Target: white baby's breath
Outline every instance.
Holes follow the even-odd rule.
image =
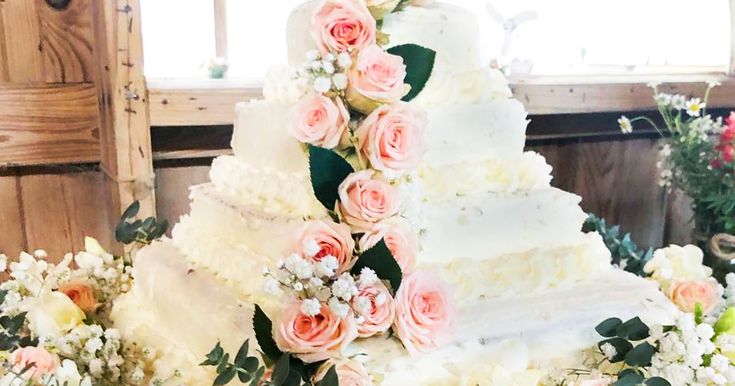
[[[605,357],[609,360],[613,359],[617,354],[617,352],[614,346],[613,346],[609,343],[605,343],[600,346],[600,349]]]
[[[5,254],[0,254],[0,272],[2,272],[6,271],[7,267],[8,258],[7,257]]]
[[[618,122],[620,129],[624,134],[628,134],[632,132],[632,124],[630,120],[625,116],[621,116],[618,120]]]
[[[323,76],[319,76],[321,77],[317,77],[314,81],[314,90],[317,92],[322,94],[327,92],[331,89],[332,83],[330,78]]]
[[[337,90],[343,90],[347,88],[348,84],[348,79],[346,75],[342,73],[337,73],[332,77],[332,81],[334,85]]]
[[[318,299],[310,298],[311,299],[306,299],[302,301],[300,308],[301,312],[309,316],[315,316],[319,314],[321,309],[321,304]]]

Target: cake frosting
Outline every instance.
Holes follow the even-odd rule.
[[[420,236],[418,266],[436,272],[453,287],[459,312],[458,333],[449,345],[418,358],[410,356],[397,340],[377,338],[358,342],[348,349],[362,360],[369,372],[385,386],[413,384],[428,385],[459,385],[468,368],[494,366],[522,373],[530,366],[570,355],[595,343],[593,326],[610,315],[625,317],[638,315],[655,322],[667,321],[674,311],[654,285],[610,266],[610,254],[599,235],[580,231],[585,216],[578,196],[551,187],[551,168],[539,154],[523,151],[528,114],[520,102],[512,98],[504,76],[480,64],[476,20],[470,12],[447,4],[435,3],[422,7],[411,6],[384,19],[383,31],[390,36],[390,46],[409,42],[426,46],[438,53],[434,71],[423,92],[412,102],[427,109],[426,153],[403,198],[404,206],[415,206],[409,219]],[[301,144],[287,132],[294,104],[306,91],[295,74],[314,44],[308,31],[317,2],[309,1],[293,10],[288,26],[290,68],[276,68],[267,75],[263,99],[238,104],[232,146],[235,156],[222,156],[213,161],[209,183],[191,189],[191,211],[174,227],[171,238],[145,248],[136,256],[135,288],[117,302],[113,316],[125,337],[160,349],[156,354],[176,364],[155,370],[172,384],[203,384],[211,381],[212,374],[196,365],[218,340],[231,346],[254,334],[249,319],[256,302],[271,314],[279,307],[278,300],[263,293],[261,268],[275,266],[293,247],[293,235],[307,220],[328,218],[311,187],[308,156]],[[188,375],[182,378],[165,377],[176,365]],[[255,353],[258,346],[252,341],[250,350]],[[524,373],[533,380],[535,372]]]

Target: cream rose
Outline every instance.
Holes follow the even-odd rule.
[[[400,2],[400,0],[364,0],[370,12],[376,20],[380,20],[384,18],[384,16],[394,11],[397,6]]]
[[[313,94],[302,100],[295,108],[291,119],[291,123],[289,131],[291,135],[301,142],[306,143],[325,148],[331,149],[337,147],[343,135],[347,129],[350,119],[349,114],[343,103],[339,98],[335,100],[321,95]]]
[[[336,273],[342,273],[351,269],[354,264],[355,260],[353,252],[355,247],[355,243],[352,237],[350,228],[344,224],[340,224],[330,221],[324,221],[319,220],[306,223],[297,234],[295,245],[295,252],[310,262],[317,263],[327,256],[333,256],[337,259],[339,266]]]
[[[406,220],[399,218],[392,218],[378,223],[359,240],[359,246],[362,251],[366,250],[374,246],[382,239],[405,274],[411,271],[415,265],[418,253],[418,240],[414,231]]]
[[[314,316],[309,316],[301,312],[301,302],[293,302],[285,307],[276,323],[274,339],[279,348],[283,351],[292,353],[306,362],[311,363],[338,356],[342,349],[357,338],[357,329],[354,317],[350,314],[342,319],[333,313],[328,306],[322,305],[320,313]]]
[[[362,363],[354,359],[350,360],[340,360],[330,359],[320,366],[313,379],[314,383],[321,381],[324,377],[330,368],[334,366],[338,377],[339,385],[342,386],[372,386],[373,384],[370,376]]]
[[[370,162],[373,168],[383,172],[398,173],[415,169],[418,165],[425,149],[424,136],[424,129],[427,123],[427,117],[423,110],[403,102],[398,102],[393,104],[381,106],[372,112],[361,124],[356,132],[359,147]]]
[[[705,280],[703,281],[683,281],[674,283],[671,287],[669,294],[670,299],[683,311],[691,313],[695,311],[696,305],[700,304],[705,314],[710,313],[717,304],[720,298],[717,283],[713,280]]]
[[[345,222],[353,227],[353,232],[369,231],[375,223],[396,215],[399,209],[400,203],[398,190],[385,181],[376,177],[374,170],[363,170],[349,175],[339,186],[339,210]]]
[[[82,324],[85,318],[85,314],[69,297],[62,293],[53,291],[55,292],[46,292],[37,298],[28,313],[27,318],[31,330],[37,337],[58,337],[70,331],[74,328]]]
[[[644,266],[644,272],[651,274],[652,278],[666,287],[667,282],[672,281],[703,280],[710,278],[712,274],[712,269],[703,264],[703,253],[701,249],[693,245],[682,246],[672,245],[671,246],[655,251],[653,258]]]
[[[59,357],[40,347],[25,347],[17,350],[12,353],[11,358],[12,363],[15,370],[19,371],[32,364],[32,366],[25,375],[26,375],[35,380],[40,380],[42,376],[53,373],[59,365]]]
[[[80,280],[76,280],[60,286],[59,292],[63,293],[68,297],[83,311],[87,314],[95,313],[98,305],[93,290],[90,285]]]
[[[377,31],[376,22],[363,0],[326,0],[313,16],[311,33],[320,51],[324,54],[331,52],[343,52],[363,49],[365,47],[375,44]]]
[[[361,338],[364,338],[383,333],[390,329],[395,317],[395,308],[394,301],[387,287],[380,281],[368,284],[359,283],[358,288],[358,295],[352,299],[352,306],[362,318],[362,321],[358,322],[358,333]],[[361,310],[359,305],[360,299],[367,299],[369,302],[368,308]]]
[[[346,93],[348,103],[358,111],[368,114],[380,105],[398,101],[410,91],[410,86],[403,83],[406,76],[406,67],[401,57],[387,53],[377,45],[372,45],[360,51],[353,66],[348,72],[349,83]]]
[[[447,286],[438,279],[433,273],[422,271],[417,271],[404,278],[400,287],[396,294],[396,317],[393,329],[411,355],[448,343],[453,335],[456,315],[450,292]]]

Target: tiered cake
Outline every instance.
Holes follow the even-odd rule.
[[[527,112],[512,96],[503,75],[480,65],[476,18],[466,10],[438,3],[420,7],[411,6],[385,18],[382,30],[390,36],[390,44],[414,43],[433,49],[437,55],[432,77],[414,102],[428,111],[427,150],[412,187],[405,191],[411,221],[420,235],[419,267],[435,270],[453,287],[460,318],[453,344],[414,358],[395,340],[380,338],[353,344],[344,355],[367,353],[362,359],[370,373],[384,385],[459,385],[469,369],[496,364],[511,373],[555,359],[566,358],[596,342],[593,327],[606,317],[643,315],[656,321],[666,317],[670,309],[655,285],[609,266],[609,254],[599,235],[580,232],[585,215],[579,206],[580,197],[551,187],[551,169],[538,153],[523,152]],[[212,166],[209,183],[191,188],[192,210],[174,227],[172,239],[146,247],[137,254],[134,289],[117,303],[114,317],[125,336],[157,348],[168,367],[155,369],[161,378],[178,368],[184,376],[171,379],[171,384],[203,384],[213,376],[196,365],[218,340],[232,353],[245,337],[253,337],[251,319],[255,302],[270,313],[279,308],[278,300],[263,294],[261,270],[291,253],[293,234],[307,220],[328,217],[311,188],[308,156],[301,144],[286,132],[291,109],[301,94],[286,69],[272,71],[266,79],[264,100],[239,103],[232,145],[235,155],[216,158]],[[310,1],[297,8],[288,22],[289,56],[292,66],[299,66],[314,45],[307,30],[317,2]]]

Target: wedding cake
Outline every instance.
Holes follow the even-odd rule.
[[[313,87],[325,95],[346,95],[350,114],[364,116],[367,122],[377,109],[357,103],[352,93],[340,84],[340,67],[348,72],[368,49],[350,58],[323,50],[314,34],[314,25],[330,6],[348,15],[365,7],[360,0],[307,1],[292,12],[288,25],[290,67],[271,70],[265,81],[263,99],[238,104],[232,144],[234,155],[215,158],[210,173],[211,182],[191,188],[191,211],[173,228],[172,237],[139,250],[135,261],[133,289],[117,301],[113,316],[124,337],[156,349],[152,355],[162,358],[155,374],[170,384],[209,384],[215,372],[197,365],[217,342],[233,354],[245,339],[251,339],[251,353],[258,353],[253,323],[254,304],[258,304],[271,319],[278,320],[286,301],[274,291],[264,291],[276,270],[288,265],[295,248],[312,248],[294,241],[313,223],[347,222],[356,236],[345,242],[363,251],[370,247],[369,236],[377,227],[404,273],[402,288],[416,283],[412,272],[432,273],[451,290],[449,302],[455,311],[452,333],[435,345],[405,338],[405,328],[394,324],[394,334],[378,334],[341,345],[336,355],[358,361],[375,385],[443,385],[476,384],[477,373],[506,376],[520,384],[536,384],[538,376],[532,369],[549,362],[568,359],[597,342],[593,326],[611,315],[626,318],[638,315],[655,322],[665,321],[673,311],[655,285],[611,266],[609,253],[599,235],[580,231],[585,218],[578,196],[550,187],[551,169],[540,154],[524,151],[527,112],[511,93],[504,75],[481,64],[477,21],[471,12],[442,2],[408,6],[403,0],[399,11],[382,15],[378,37],[385,49],[413,44],[435,52],[432,72],[422,89],[404,108],[424,110],[424,114],[403,113],[422,124],[421,157],[410,171],[398,173],[373,159],[375,154],[344,153],[357,170],[369,159],[372,168],[353,175],[380,173],[398,196],[394,218],[366,227],[354,218],[350,192],[340,195],[337,210],[325,206],[313,186],[314,168],[305,139],[294,133],[294,118]],[[333,84],[319,85],[319,77],[305,82],[303,73],[335,74]],[[340,148],[345,138],[320,141],[322,147]],[[275,331],[279,349],[289,348],[288,340]],[[325,112],[344,115],[348,109],[338,101],[337,108]],[[361,132],[351,122],[347,131]],[[308,257],[320,255],[318,246]]]

